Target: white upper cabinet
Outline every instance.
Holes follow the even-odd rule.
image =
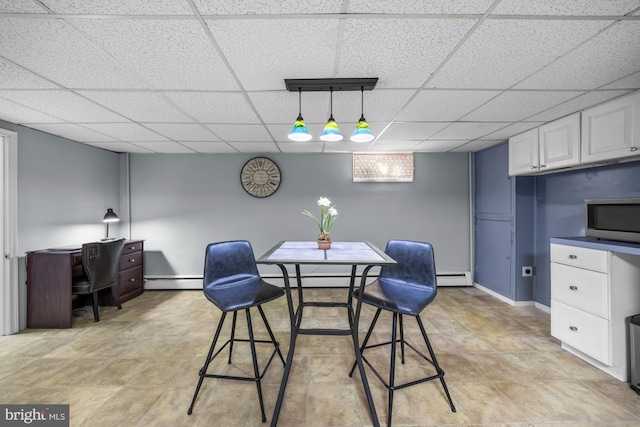
[[[509,175],[534,174],[560,168],[574,166],[580,164],[580,114],[576,113],[515,136],[509,139]]]
[[[538,129],[538,127],[512,137],[509,140],[509,175],[516,175],[529,174],[538,172],[539,164]]]
[[[582,140],[581,163],[600,162],[640,155],[640,91],[633,94],[628,95],[583,111],[582,116]]]

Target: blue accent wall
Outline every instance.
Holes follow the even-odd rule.
[[[553,237],[585,236],[584,199],[640,197],[640,161],[552,173],[533,177],[526,176],[508,177],[508,144],[504,143],[476,153],[475,158],[475,251],[474,278],[477,283],[515,301],[532,300],[550,307],[550,295],[549,240]],[[534,265],[535,275],[533,279],[520,277],[522,265]],[[510,261],[504,261],[509,247]]]

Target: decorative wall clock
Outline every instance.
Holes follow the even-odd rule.
[[[280,170],[277,164],[268,158],[262,157],[255,157],[246,162],[241,171],[241,183],[245,191],[252,196],[262,198],[272,195],[279,187],[281,180]]]

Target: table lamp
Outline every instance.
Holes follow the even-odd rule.
[[[106,223],[106,238],[102,240],[108,240],[109,238],[109,223],[114,222],[118,222],[119,218],[112,208],[108,208],[108,209],[105,215],[104,214],[103,222]]]

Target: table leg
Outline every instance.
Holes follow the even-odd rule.
[[[295,318],[296,315],[294,311],[289,280],[288,272],[285,266],[279,263],[278,265],[282,271],[285,288],[285,295],[286,295],[291,327],[289,350],[287,356],[280,388],[274,410],[270,426],[276,427],[283,400],[289,375],[291,370],[297,335],[297,322]]]
[[[358,327],[362,303],[362,298],[358,298],[356,311],[352,329],[353,344],[355,349],[356,361],[362,381],[370,412],[372,422],[375,427],[379,427],[379,423],[375,407],[369,386],[362,360],[362,355],[360,349],[358,333]],[[369,271],[373,266],[368,266],[363,270],[360,288],[362,293],[366,283],[366,278]]]

